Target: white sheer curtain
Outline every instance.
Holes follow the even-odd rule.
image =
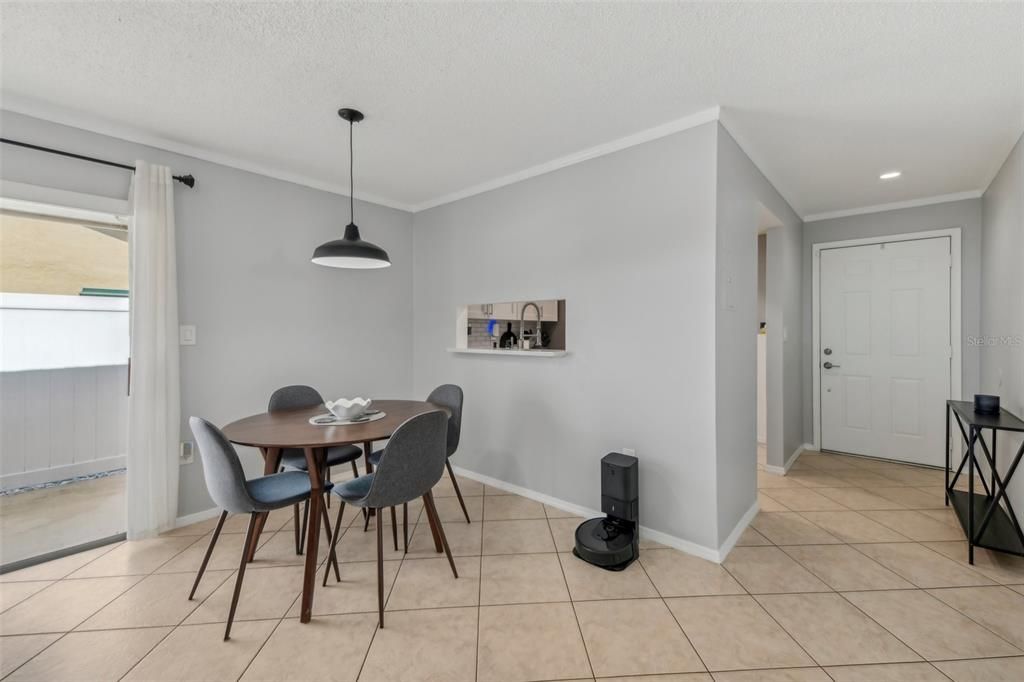
[[[178,449],[180,421],[178,324],[173,179],[169,168],[138,161],[132,189],[133,215],[129,230],[130,260],[130,310],[131,358],[126,498],[126,531],[129,540],[151,536],[173,527],[177,514],[178,484]]]

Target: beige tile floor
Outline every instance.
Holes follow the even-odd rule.
[[[468,480],[462,483],[474,522],[464,523],[448,482],[437,487],[438,502],[462,577],[454,581],[444,559],[435,554],[418,504],[411,512],[414,527],[410,553],[385,552],[386,628],[376,629],[376,571],[372,533],[351,515],[341,542],[343,583],[317,589],[313,622],[302,626],[296,619],[302,558],[293,555],[290,512],[274,513],[246,581],[231,643],[220,640],[245,519],[231,519],[195,602],[185,599],[214,522],[205,522],[150,541],[106,547],[0,577],[0,675],[12,680],[417,680],[501,682],[600,679],[639,682],[870,680],[1024,680],[1024,560],[981,550],[972,568],[956,523],[943,506],[941,472],[808,451],[785,478],[761,473],[762,511],[722,566],[647,542],[639,562],[616,574],[581,563],[569,553],[576,517]]]
[[[125,499],[124,494],[125,476],[121,474],[97,479],[79,481],[58,487],[39,489],[0,497],[0,565],[9,563],[112,536],[124,532]]]

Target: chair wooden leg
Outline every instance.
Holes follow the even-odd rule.
[[[403,553],[408,554],[408,504],[403,502]]]
[[[328,561],[325,567],[323,581],[323,587],[326,587],[331,565],[333,563],[336,573],[336,577],[340,583],[340,576],[338,569],[336,550],[336,546],[342,533],[341,528],[341,523],[346,504],[340,500],[338,513],[335,524],[336,531],[331,541],[330,546]]]
[[[397,532],[398,528],[396,518],[396,511],[393,505],[390,510],[392,525],[393,542],[395,551],[398,552],[398,536]]]
[[[293,507],[293,520],[296,554],[298,555],[302,555],[302,544],[301,540],[302,536],[300,530],[300,507],[297,502]]]
[[[329,546],[333,546],[334,544],[333,536],[328,513],[325,507],[321,505],[321,509],[324,526]],[[340,572],[336,558],[336,554],[331,553],[328,558],[328,566],[333,565],[337,581],[340,582]]]
[[[438,514],[433,499],[432,493],[428,492],[424,497],[424,501],[426,510],[433,518],[435,527],[455,578],[458,578],[457,568],[454,561]]]
[[[300,538],[306,537],[307,533],[307,527],[309,519],[309,502],[307,499],[303,504],[303,509]],[[303,547],[301,541],[299,544],[299,555],[303,554]]]
[[[384,601],[383,578],[383,529],[380,521],[382,509],[377,509],[377,516],[376,531],[377,539],[377,569],[379,626],[382,630],[384,626]]]
[[[441,539],[438,533],[437,526],[431,513],[426,512],[427,506],[425,503],[425,495],[424,498],[424,511],[432,537],[433,542],[436,553],[441,554],[443,550]]]
[[[215,529],[203,560],[199,569],[192,588],[189,594],[188,600],[193,599],[207,566],[228,514],[225,509],[221,515]]]
[[[446,458],[446,467],[456,493],[460,505],[464,514],[467,523],[470,523],[470,517],[462,495],[455,475],[449,461]]]
[[[325,466],[323,475],[324,489],[327,490],[327,485],[330,481],[330,468]],[[325,495],[326,499],[326,507],[330,509],[331,503],[331,495]]]
[[[364,516],[365,520],[364,521],[364,527],[363,532],[366,532],[368,529],[368,525],[372,514],[370,513],[371,511],[368,507],[363,510],[366,512]]]
[[[247,564],[247,552],[243,549],[242,556],[237,574],[235,585],[224,636],[225,641],[229,640],[230,636],[230,632],[235,614],[245,572]],[[243,548],[248,548],[253,536],[257,521],[260,515],[259,513],[252,513],[249,521],[246,538]]]
[[[355,460],[354,460],[350,462],[352,469],[354,478],[358,478],[359,474],[358,468],[357,464]]]

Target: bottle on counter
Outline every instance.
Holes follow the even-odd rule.
[[[516,348],[518,341],[518,337],[512,330],[512,323],[508,322],[507,331],[500,336],[499,346],[503,349],[512,349]]]

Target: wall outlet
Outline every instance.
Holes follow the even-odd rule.
[[[622,454],[635,457],[637,456],[634,448],[622,448],[621,450],[621,454]]]
[[[194,463],[194,443],[191,441],[181,441],[179,448],[179,464],[182,465]]]
[[[193,325],[181,325],[179,328],[179,345],[196,345],[196,327]]]

